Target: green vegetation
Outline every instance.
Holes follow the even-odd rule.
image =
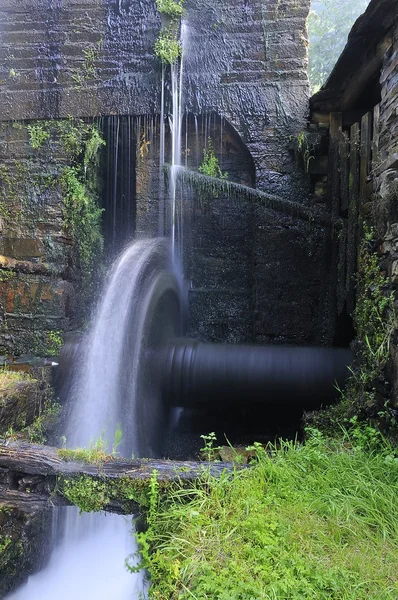
[[[37,150],[41,148],[50,138],[50,134],[46,126],[46,122],[39,122],[39,123],[28,125],[27,128],[29,135],[29,143],[32,148]]]
[[[5,366],[0,369],[0,390],[6,390],[14,386],[16,382],[28,381],[32,379],[30,375],[19,371],[14,371],[8,370]]]
[[[107,503],[111,500],[107,494],[107,485],[105,481],[84,476],[81,476],[76,478],[63,481],[61,487],[63,495],[73,504],[79,507],[82,512],[97,512],[102,510]]]
[[[174,64],[178,60],[181,55],[182,47],[180,42],[171,32],[166,30],[167,31],[161,31],[156,41],[155,40],[154,50],[155,56],[162,60],[162,62],[169,64]]]
[[[174,18],[179,19],[183,16],[183,8],[184,0],[156,0],[156,5],[159,12],[167,15]]]
[[[348,34],[355,21],[366,9],[370,0],[329,0],[312,0],[310,13],[308,22],[309,32],[309,76],[312,93],[316,93],[325,82],[332,70],[345,46]]]
[[[47,443],[47,439],[49,434],[56,424],[61,411],[61,405],[52,400],[47,400],[39,409],[38,413],[31,424],[23,428],[20,432],[19,437],[26,439],[31,443],[41,444],[43,445]]]
[[[142,507],[148,507],[150,503],[148,484],[139,480],[132,480],[126,477],[121,477],[113,479],[99,477],[91,477],[83,475],[72,478],[59,478],[57,491],[61,493],[68,501],[77,506],[84,512],[97,512],[102,510],[114,500],[125,509],[126,513],[136,512],[137,504]]]
[[[9,235],[15,228],[17,223],[32,230],[32,235],[36,234],[35,223],[38,216],[37,211],[42,209],[42,205],[36,198],[45,198],[47,194],[60,187],[63,195],[64,210],[63,214],[65,227],[73,242],[73,261],[82,271],[82,285],[84,297],[89,295],[93,274],[93,266],[101,257],[102,247],[101,218],[102,210],[98,207],[99,187],[99,153],[105,143],[96,125],[80,119],[69,118],[62,120],[36,121],[26,125],[22,123],[14,123],[12,128],[26,134],[26,142],[48,166],[48,171],[44,173],[38,172],[36,158],[21,162],[14,160],[0,166],[0,215],[6,222]],[[53,152],[65,152],[67,166],[60,169]],[[57,345],[54,340],[49,339],[50,354],[55,352],[50,349]],[[53,261],[58,262],[60,258],[57,254]]]
[[[58,356],[61,350],[63,343],[63,332],[58,330],[53,330],[49,332],[48,331],[49,346],[47,355],[52,356]]]
[[[217,480],[205,472],[201,481],[189,488],[180,485],[164,493],[159,487],[154,473],[148,492],[147,531],[137,534],[142,558],[141,565],[149,570],[151,578],[150,598],[158,600],[188,599],[241,600],[396,600],[398,593],[398,522],[396,518],[396,508],[398,497],[398,461],[394,452],[377,431],[357,428],[356,435],[345,434],[340,442],[325,438],[316,430],[309,431],[306,445],[282,441],[278,448],[256,446],[256,460],[249,469],[236,470],[233,476],[226,475]]]
[[[111,454],[108,450],[109,446],[108,442],[102,435],[96,440],[91,442],[88,448],[75,448],[77,449],[63,448],[58,450],[59,457],[66,461],[71,462],[76,461],[90,464],[102,464],[116,457],[118,453],[118,448],[123,440],[123,432],[120,424],[117,424],[114,436]]]
[[[114,458],[114,454],[109,454],[107,451],[107,445],[101,437],[97,442],[91,444],[89,448],[78,448],[74,449],[66,448],[62,448],[57,451],[58,456],[63,460],[69,462],[80,462],[90,464],[102,464]]]
[[[26,415],[22,413],[17,414],[15,423],[4,432],[5,439],[12,440],[21,439],[37,444],[46,444],[48,436],[55,426],[59,417],[61,410],[61,405],[52,400],[45,400],[42,404],[38,406],[36,413],[31,423],[26,426]],[[15,377],[14,381],[24,381],[29,380],[33,381],[28,375],[24,379]]]
[[[97,78],[97,70],[96,63],[99,58],[102,45],[102,39],[89,47],[82,50],[84,58],[82,63],[76,68],[70,69],[71,77],[78,88],[82,87],[87,81]]]
[[[165,15],[170,19],[170,23],[162,27],[160,34],[155,42],[154,49],[155,56],[159,58],[163,63],[172,65],[177,62],[181,55],[182,47],[178,37],[179,31],[179,21],[183,14],[183,8],[184,0],[156,0],[156,5],[158,10],[161,15]]]
[[[370,419],[378,422],[386,433],[396,439],[398,432],[393,410],[388,401],[381,405],[376,391],[377,383],[380,377],[384,378],[384,373],[390,357],[390,343],[395,327],[394,294],[389,291],[386,278],[380,267],[379,257],[373,250],[374,231],[364,225],[363,239],[359,249],[357,284],[357,304],[354,314],[354,322],[357,334],[355,345],[356,359],[351,369],[351,374],[344,390],[341,391],[341,402],[337,405],[310,415],[309,422],[324,430],[334,434],[338,433],[342,426],[347,427],[355,426],[358,421],[366,422]]]
[[[203,151],[203,160],[199,168],[199,172],[207,176],[222,179],[228,179],[228,173],[222,172],[219,163],[218,159],[215,155],[212,140],[209,136],[207,143],[207,147]]]
[[[309,137],[306,131],[301,131],[296,138],[296,145],[298,153],[300,154],[303,160],[305,171],[308,173],[311,160],[315,159],[315,146],[310,142]]]
[[[99,156],[100,149],[105,143],[95,125],[83,124],[82,128],[83,134],[81,139],[75,129],[77,125],[72,128],[65,128],[61,136],[61,140],[73,160],[71,165],[64,168],[60,180],[64,203],[64,220],[66,228],[74,242],[77,250],[77,257],[83,274],[84,294],[89,292],[92,279],[94,262],[101,256],[103,245],[103,239],[101,229],[101,220],[102,210],[98,205],[98,191],[99,183],[97,179]]]

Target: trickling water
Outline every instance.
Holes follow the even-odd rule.
[[[165,196],[164,189],[164,176],[165,154],[165,67],[163,63],[162,66],[161,93],[160,129],[159,169],[159,225],[158,232],[159,236],[163,236],[165,233],[164,215],[165,211],[164,200]]]
[[[182,240],[182,220],[179,212],[183,208],[176,205],[176,193],[175,168],[181,165],[182,124],[183,118],[183,78],[184,56],[184,48],[186,44],[187,32],[187,26],[182,21],[180,39],[182,48],[181,59],[180,63],[176,62],[171,66],[172,100],[171,134],[172,142],[172,159],[170,177],[171,218],[172,224],[172,250],[173,256],[178,262],[181,260]],[[178,249],[176,246],[177,235],[178,237]]]

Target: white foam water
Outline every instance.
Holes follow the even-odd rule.
[[[131,530],[131,518],[101,513],[79,515],[77,507],[67,508],[67,520],[70,524],[74,521],[78,528],[72,527],[55,549],[46,568],[28,579],[27,583],[6,598],[9,600],[79,600],[137,600],[145,595],[145,582],[142,574],[131,574],[125,566],[126,557],[138,551]]]

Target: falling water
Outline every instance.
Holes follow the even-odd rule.
[[[164,190],[164,176],[165,154],[165,66],[162,62],[161,96],[160,126],[160,138],[159,161],[159,223],[158,232],[159,236],[164,235],[165,231],[164,214],[165,210],[164,201],[165,197]]]
[[[136,242],[129,246],[113,265],[91,330],[84,342],[72,392],[71,412],[67,434],[68,445],[87,447],[101,436],[111,451],[116,429],[123,425],[123,438],[118,450],[123,456],[151,456],[159,453],[160,429],[165,427],[165,420],[161,405],[158,379],[160,375],[147,359],[149,355],[153,356],[166,340],[181,333],[179,294],[178,286],[171,272],[171,255],[169,245],[165,240],[154,239]],[[64,536],[54,551],[47,569],[29,579],[27,584],[8,599],[13,600],[51,600],[56,581],[56,598],[95,598],[99,600],[136,600],[144,589],[143,576],[130,574],[124,566],[125,559],[137,550],[131,534],[131,522],[123,517],[101,513],[79,515],[77,508],[67,509],[64,525]]]
[[[174,63],[171,67],[172,97],[171,136],[172,140],[172,159],[170,175],[171,220],[172,222],[172,248],[173,256],[177,261],[181,261],[182,235],[182,219],[177,209],[176,196],[175,168],[181,166],[181,156],[183,109],[183,78],[184,56],[184,48],[186,44],[187,28],[184,22],[182,21],[180,39],[182,48],[181,61]],[[178,236],[178,249],[176,246],[177,234]]]

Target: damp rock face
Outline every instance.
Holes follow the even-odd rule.
[[[159,200],[167,189],[159,177],[159,126],[162,66],[152,50],[162,23],[154,0],[66,0],[57,3],[52,0],[5,0],[0,6],[0,96],[2,129],[0,133],[0,254],[0,266],[7,271],[0,281],[0,346],[2,353],[47,355],[51,335],[78,327],[81,303],[79,266],[73,259],[73,241],[65,228],[65,199],[59,177],[71,161],[52,136],[40,145],[40,127],[46,120],[95,117],[107,143],[101,170],[105,171],[103,204],[105,241],[121,231],[127,236],[146,237],[159,234]],[[184,43],[183,100],[186,147],[181,155],[189,168],[198,168],[208,136],[212,137],[215,151],[223,156],[222,169],[233,180],[299,203],[308,203],[306,182],[294,163],[293,140],[305,126],[308,100],[306,20],[311,0],[223,0],[216,3],[209,0],[186,0],[182,32]],[[328,276],[328,230],[314,226],[309,234],[307,225],[243,199],[240,207],[230,211],[227,200],[209,199],[212,209],[195,217],[190,264],[185,264],[188,278],[192,276],[190,331],[206,340],[315,343],[332,339],[324,330],[320,315],[325,305],[321,287]],[[165,114],[171,114],[170,73],[166,68]],[[27,132],[27,118],[35,128],[34,148]],[[166,131],[166,158],[170,140]],[[132,226],[124,227],[130,217]],[[90,289],[92,301],[96,290]]]
[[[2,120],[31,119],[124,114],[140,115],[160,113],[161,67],[153,52],[153,46],[160,28],[160,19],[154,0],[109,0],[99,3],[95,0],[55,2],[48,0],[46,7],[41,0],[31,0],[21,3],[16,0],[9,0],[0,7],[0,65]],[[289,136],[295,135],[304,126],[308,99],[306,23],[311,0],[255,0],[249,3],[244,0],[225,0],[215,3],[208,0],[187,0],[185,4],[184,31],[185,43],[184,107],[187,113],[203,114],[215,112],[225,116],[235,128],[253,156],[257,171],[257,186],[287,186],[282,174],[293,173],[292,155],[289,151]]]
[[[52,517],[52,511],[42,503],[31,502],[27,507],[17,503],[2,503],[0,510],[0,598],[4,598],[6,594],[16,588],[26,580],[28,576],[42,568],[48,559],[51,549],[50,536]],[[2,476],[0,472],[0,485]]]

